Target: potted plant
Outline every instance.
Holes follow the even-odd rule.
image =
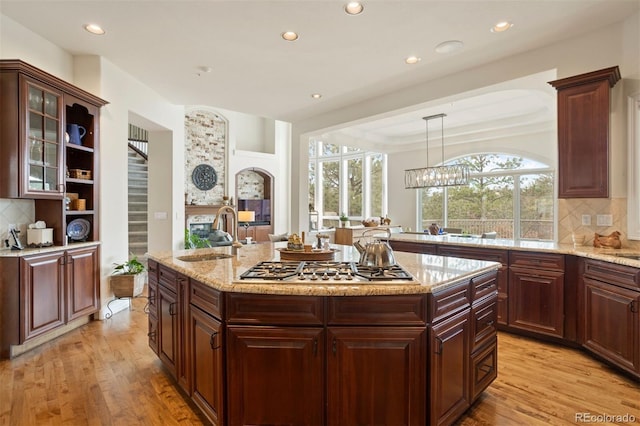
[[[349,226],[349,219],[346,213],[342,212],[339,218],[339,219],[341,223],[341,227],[345,227]]]
[[[143,292],[145,281],[145,277],[143,273],[145,270],[145,266],[139,261],[135,255],[131,254],[130,258],[126,262],[118,264],[114,263],[115,267],[110,279],[111,288],[116,298],[135,297]]]

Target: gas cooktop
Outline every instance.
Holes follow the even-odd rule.
[[[319,261],[264,261],[255,265],[241,275],[241,279],[301,281],[374,281],[413,280],[413,276],[398,265],[385,268],[381,268],[357,265],[357,262]]]

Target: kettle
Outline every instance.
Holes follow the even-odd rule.
[[[362,266],[375,267],[383,269],[396,265],[396,264],[392,249],[386,241],[376,241],[368,243],[364,246],[358,241],[353,244],[360,254],[359,265]],[[364,232],[363,235],[370,230],[375,230],[381,228],[373,228]],[[390,237],[390,232],[388,229],[384,229],[387,233]]]

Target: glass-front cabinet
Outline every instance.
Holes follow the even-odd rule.
[[[62,166],[63,152],[61,148],[62,144],[60,139],[62,132],[62,94],[42,87],[27,79],[24,79],[24,87],[27,94],[26,103],[26,124],[27,140],[25,157],[28,165],[25,169],[22,196],[31,195],[37,196],[42,195],[48,195],[57,198],[62,198],[64,192]]]
[[[0,198],[15,198],[34,199],[36,220],[46,221],[47,227],[53,228],[53,241],[55,245],[84,241],[97,241],[99,237],[98,203],[99,163],[99,111],[107,102],[77,87],[19,60],[0,60],[0,175]]]

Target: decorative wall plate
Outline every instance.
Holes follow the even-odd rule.
[[[210,190],[216,185],[217,181],[217,175],[214,168],[207,164],[200,164],[193,169],[192,176],[192,180],[194,184],[198,189],[203,190]]]
[[[90,222],[82,218],[78,218],[73,220],[68,224],[67,229],[67,234],[70,239],[74,241],[85,241],[90,231]]]

